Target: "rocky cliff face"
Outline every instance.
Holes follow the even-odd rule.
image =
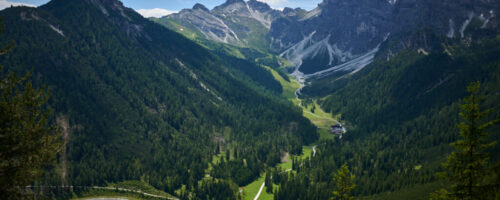
[[[287,10],[289,14],[275,20],[272,24],[269,34],[271,42],[270,48],[289,60],[300,72],[311,75],[326,71],[335,72],[343,71],[347,74],[367,65],[358,65],[359,67],[349,67],[349,70],[341,70],[341,65],[351,65],[356,59],[365,58],[375,50],[378,50],[380,44],[385,41],[392,41],[393,45],[390,48],[391,53],[396,53],[404,48],[421,49],[429,51],[440,47],[442,45],[436,41],[448,40],[469,41],[477,38],[495,36],[499,31],[499,21],[497,15],[500,1],[484,0],[444,0],[440,1],[428,0],[324,0],[317,8],[304,14],[296,14],[291,10]]]
[[[439,1],[425,0],[400,0],[396,3],[392,14],[392,18],[394,22],[393,32],[407,32],[424,27],[432,28],[437,34],[445,35],[450,38],[462,38],[466,37],[466,30],[474,20],[479,27],[474,28],[487,29],[498,29],[498,21],[495,15],[500,5],[500,1],[486,0],[443,0]]]
[[[200,4],[196,4],[192,9],[185,9],[178,13],[167,16],[170,18],[180,21],[184,26],[191,25],[199,29],[200,32],[208,39],[226,43],[239,43],[241,42],[236,33],[220,18],[212,14],[204,5]]]
[[[390,20],[391,12],[393,6],[385,0],[359,0],[355,1],[347,0],[326,0],[315,9],[301,16],[285,17],[275,20],[270,31],[271,45],[271,49],[277,52],[280,52],[282,56],[292,61],[293,64],[299,67],[301,71],[307,74],[322,70],[353,59],[377,47],[387,36],[390,32],[391,22]]]
[[[255,0],[227,0],[225,3],[210,10],[199,4],[194,7],[169,16],[184,25],[194,27],[203,34],[205,38],[227,43],[255,47],[274,52],[289,60],[292,65],[290,72],[309,75],[313,77],[316,73],[324,76],[332,73],[341,74],[356,72],[374,59],[375,55],[389,57],[406,48],[421,49],[425,51],[442,50],[441,43],[447,41],[466,42],[483,37],[494,37],[500,30],[498,17],[500,1],[488,0],[332,0],[325,0],[310,12],[299,8],[286,8],[281,11],[274,10],[266,4]],[[385,50],[383,55],[378,53],[379,48]],[[360,65],[359,60],[364,61]]]
[[[255,0],[246,1],[240,0],[229,0],[211,10],[200,4],[196,4],[192,9],[185,9],[178,13],[170,15],[166,17],[174,20],[185,26],[193,27],[203,34],[205,38],[221,42],[240,45],[257,46],[267,46],[266,41],[266,36],[274,20],[282,16],[281,12],[277,10],[273,10],[269,5]]]

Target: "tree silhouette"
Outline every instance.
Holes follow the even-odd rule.
[[[357,186],[353,183],[355,176],[351,174],[346,164],[343,164],[334,177],[334,181],[336,185],[335,190],[332,192],[333,196],[330,200],[351,200],[355,198],[350,196],[351,191]]]
[[[488,150],[495,146],[496,143],[489,141],[489,134],[486,129],[495,124],[498,120],[483,122],[485,118],[492,110],[481,111],[479,104],[486,97],[478,95],[480,84],[479,82],[473,82],[467,88],[470,95],[464,99],[464,104],[460,105],[461,109],[460,115],[463,121],[457,125],[460,130],[460,139],[451,144],[455,149],[451,154],[443,165],[447,170],[439,175],[449,182],[449,190],[442,189],[431,195],[431,199],[451,199],[470,200],[493,199],[495,191],[494,183],[487,178],[493,173],[490,163],[490,157]]]
[[[48,100],[49,96],[44,89],[35,89],[28,80],[31,75],[30,71],[23,77],[18,77],[12,73],[3,76],[3,67],[0,65],[0,193],[4,199],[25,199],[26,187],[34,181],[42,174],[42,167],[54,163],[57,153],[61,148],[61,140],[60,133],[56,130],[55,126],[48,125],[50,112],[44,107]],[[0,55],[7,53],[10,48],[2,48]]]

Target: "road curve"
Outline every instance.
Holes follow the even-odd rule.
[[[313,153],[312,157],[314,157],[316,154],[316,149],[317,145],[315,145],[315,147],[314,145],[312,149]]]
[[[258,200],[258,199],[262,192],[265,186],[265,182],[263,183],[262,184],[259,191],[255,197],[254,200]]]
[[[85,188],[96,189],[111,190],[115,190],[127,192],[136,193],[141,194],[145,196],[159,198],[171,200],[178,200],[178,198],[163,196],[147,193],[140,190],[136,190],[123,188],[111,187],[107,187],[89,186],[28,186],[28,188],[32,188],[36,187],[41,188]]]

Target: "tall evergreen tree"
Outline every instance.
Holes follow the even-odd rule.
[[[495,191],[494,184],[488,177],[493,171],[490,164],[490,156],[488,152],[496,143],[489,141],[489,133],[485,130],[499,120],[495,120],[484,122],[484,119],[492,110],[481,111],[479,104],[486,97],[478,95],[480,84],[479,82],[473,82],[467,88],[471,95],[464,99],[464,104],[460,105],[461,109],[460,115],[463,121],[457,125],[460,130],[460,139],[451,145],[456,149],[451,154],[443,165],[447,170],[439,175],[448,180],[450,185],[450,191],[443,189],[431,195],[431,199],[451,199],[470,200],[493,199]]]
[[[339,170],[337,172],[334,177],[334,181],[336,185],[334,190],[332,194],[334,194],[332,198],[329,199],[334,200],[352,200],[355,198],[351,196],[350,195],[351,192],[355,187],[356,186],[353,181],[355,177],[353,174],[351,174],[348,168],[347,164],[343,164]]]
[[[0,74],[0,192],[2,199],[25,199],[25,186],[30,184],[38,178],[42,173],[42,167],[54,163],[57,153],[61,148],[60,135],[53,126],[48,125],[49,112],[44,107],[49,97],[43,89],[36,90],[28,80],[31,73],[26,74],[26,76],[19,78],[15,74],[11,73],[4,76]],[[7,53],[8,47],[1,50],[0,55]],[[0,73],[2,73],[3,67],[0,65]]]
[[[269,193],[273,193],[273,186],[271,174],[272,174],[270,169],[266,171],[265,180],[266,192]]]

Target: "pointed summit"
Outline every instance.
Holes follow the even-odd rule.
[[[192,9],[194,10],[199,9],[207,12],[211,12],[210,11],[207,7],[202,4],[198,3],[196,3],[193,7]]]
[[[266,12],[272,10],[272,8],[266,3],[260,1],[254,0],[250,0],[247,2],[249,6],[253,8],[255,10],[259,10],[257,11],[264,13],[262,12]]]

